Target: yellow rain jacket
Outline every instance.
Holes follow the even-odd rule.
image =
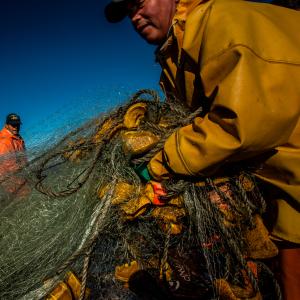
[[[272,234],[277,238],[300,243],[300,66],[300,12],[268,4],[249,2],[238,0],[180,0],[168,39],[158,52],[158,59],[163,69],[161,79],[162,86],[166,93],[171,93],[184,102],[193,110],[202,105],[206,108],[205,114],[195,119],[192,124],[181,128],[168,138],[162,152],[157,154],[149,163],[148,168],[152,176],[158,180],[168,176],[168,168],[179,175],[210,176],[231,163],[248,160],[258,161],[258,157],[262,158],[262,163],[255,174],[272,188],[267,203],[277,203],[278,212]]]

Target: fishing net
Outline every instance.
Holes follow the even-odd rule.
[[[277,254],[277,249],[270,239],[261,219],[265,204],[249,166],[225,166],[218,176],[207,178],[175,178],[161,182],[166,193],[157,197],[156,192],[162,186],[152,181],[145,181],[137,175],[137,170],[146,164],[161,149],[168,136],[178,128],[190,123],[197,116],[205,114],[202,108],[192,112],[175,99],[161,100],[153,90],[142,90],[133,95],[126,103],[105,114],[100,115],[67,134],[57,142],[44,145],[44,151],[28,161],[20,154],[18,159],[23,167],[1,176],[0,199],[1,203],[0,220],[0,299],[128,299],[280,299],[280,291],[274,277],[263,261]],[[64,285],[75,273],[80,283],[76,290],[68,285]],[[68,298],[59,298],[58,286],[71,290]],[[13,157],[2,157],[1,164],[10,163]]]

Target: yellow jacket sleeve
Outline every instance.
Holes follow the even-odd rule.
[[[204,64],[199,72],[202,79],[206,96],[213,98],[212,104],[208,113],[202,118],[196,118],[192,124],[179,129],[170,136],[166,142],[163,151],[155,156],[148,165],[149,170],[153,178],[160,179],[169,175],[167,169],[171,169],[175,173],[183,175],[211,175],[225,163],[247,159],[284,144],[288,142],[289,138],[297,123],[300,113],[300,104],[299,97],[295,97],[295,82],[299,82],[300,68],[291,62],[287,61],[272,61],[259,56],[250,48],[243,45],[235,45],[212,58]]]

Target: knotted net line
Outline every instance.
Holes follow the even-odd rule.
[[[259,257],[251,257],[247,235],[257,226],[255,218],[265,211],[265,204],[249,167],[230,166],[218,176],[210,178],[176,178],[162,183],[168,192],[166,197],[160,197],[166,204],[159,208],[148,200],[141,204],[145,191],[145,182],[141,181],[135,170],[136,165],[146,164],[163,146],[164,142],[177,128],[191,123],[194,118],[205,113],[201,108],[192,113],[175,99],[161,100],[153,90],[141,90],[132,96],[127,103],[116,108],[107,114],[103,114],[64,136],[61,140],[27,163],[19,170],[1,177],[0,204],[0,299],[44,299],[70,271],[76,273],[82,282],[80,300],[85,297],[85,287],[91,288],[91,299],[139,299],[144,293],[153,295],[153,299],[175,299],[183,295],[187,299],[221,299],[224,294],[224,285],[239,294],[249,298],[259,294],[280,299],[280,292],[272,276]],[[124,132],[150,132],[159,139],[146,151],[135,155],[124,151]],[[128,110],[135,104],[144,106],[145,113],[133,130],[124,124],[124,118]],[[123,183],[130,187],[130,191],[118,202],[115,197]],[[126,268],[137,261],[138,271],[129,275]],[[7,186],[15,182],[15,191],[8,190]],[[3,161],[9,161],[12,157],[4,157]]]

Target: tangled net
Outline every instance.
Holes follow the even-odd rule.
[[[260,221],[265,205],[250,169],[243,166],[231,166],[214,178],[180,178],[162,182],[168,194],[160,199],[164,204],[157,206],[146,197],[148,184],[142,181],[135,171],[137,166],[145,164],[161,149],[168,136],[178,128],[192,122],[195,117],[206,113],[201,108],[192,113],[175,99],[162,101],[154,91],[144,90],[138,92],[125,104],[108,113],[92,120],[65,136],[57,144],[29,162],[20,170],[1,179],[0,204],[0,299],[43,299],[65,278],[68,271],[74,272],[81,280],[80,295],[75,299],[84,299],[87,295],[86,286],[90,289],[90,299],[138,299],[146,296],[150,299],[281,299],[280,291],[272,274],[262,261],[276,254],[276,248],[268,238]],[[153,138],[142,151],[128,151],[128,134],[135,141],[142,136]],[[129,117],[129,121],[124,121],[133,106],[141,110]],[[18,188],[11,192],[5,188],[13,181]],[[127,124],[133,122],[133,126]]]

